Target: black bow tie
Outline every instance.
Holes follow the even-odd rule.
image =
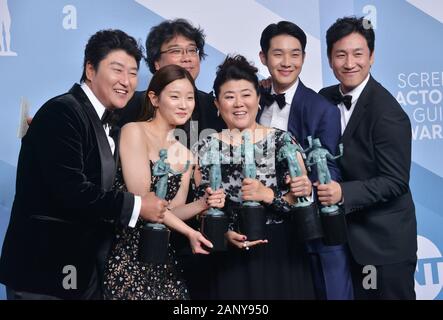
[[[351,108],[352,104],[352,95],[348,95],[342,96],[339,92],[334,98],[334,102],[337,106],[338,105],[341,103],[343,103],[348,111]]]
[[[111,127],[115,124],[117,120],[117,116],[114,112],[107,109],[106,109],[101,118],[101,121],[103,125],[108,125]]]
[[[283,109],[286,105],[285,94],[278,94],[262,93],[262,104],[265,106],[269,106],[273,104],[276,101],[280,109]]]

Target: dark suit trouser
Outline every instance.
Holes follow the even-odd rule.
[[[364,285],[368,288],[369,276],[373,273],[369,270],[363,273],[364,266],[360,265],[351,257],[351,271],[353,279],[354,291],[355,299],[360,300],[415,300],[416,298],[414,287],[414,276],[416,267],[417,259],[411,259],[403,262],[392,264],[375,266],[376,272],[376,281],[375,288],[365,289]],[[371,288],[373,283],[371,282]]]

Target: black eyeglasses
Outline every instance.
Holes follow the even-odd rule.
[[[164,53],[171,55],[171,56],[180,57],[186,54],[190,55],[191,56],[197,56],[199,53],[199,49],[196,47],[180,48],[182,47],[175,47],[162,51],[160,51],[160,54],[166,54]]]

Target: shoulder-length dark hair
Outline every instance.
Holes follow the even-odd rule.
[[[141,113],[137,121],[146,121],[152,119],[155,115],[155,109],[148,95],[150,91],[154,92],[156,96],[159,96],[166,86],[176,80],[183,79],[188,79],[192,85],[194,90],[194,94],[196,94],[196,88],[194,80],[190,73],[185,69],[177,65],[171,64],[173,65],[168,65],[161,68],[157,71],[154,74],[146,91],[143,108]]]

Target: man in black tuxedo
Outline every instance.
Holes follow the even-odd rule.
[[[374,61],[374,51],[375,35],[370,22],[362,18],[346,17],[335,22],[327,31],[327,51],[330,65],[340,84],[323,89],[319,92],[337,105],[340,110],[343,134],[344,156],[339,161],[343,182],[317,186],[319,198],[324,206],[342,202],[347,215],[348,231],[348,244],[353,257],[352,268],[355,297],[359,299],[415,299],[414,284],[414,275],[416,264],[417,236],[415,210],[409,186],[411,159],[411,127],[409,118],[392,95],[370,75],[370,68]],[[367,264],[376,267],[376,275],[362,270]]]
[[[304,149],[308,148],[307,136],[319,138],[332,155],[336,153],[340,137],[340,113],[329,101],[303,84],[299,77],[304,62],[307,39],[305,32],[293,22],[282,21],[269,25],[263,30],[260,42],[261,48],[260,57],[262,62],[268,69],[271,75],[272,88],[261,88],[261,94],[260,109],[257,116],[257,121],[263,125],[289,131],[298,141]],[[346,247],[342,245],[330,246],[324,245],[321,238],[306,242],[306,246],[310,257],[317,299],[340,300],[351,300],[353,296],[348,254]],[[340,177],[340,172],[334,161],[328,160],[328,167],[332,178],[338,181]],[[314,184],[318,179],[316,170],[309,172],[309,177]],[[291,186],[298,188],[296,179]]]
[[[81,85],[75,84],[70,91],[46,102],[36,114],[27,133],[22,140],[17,171],[16,192],[9,225],[4,242],[0,262],[0,282],[6,285],[8,299],[100,299],[104,263],[113,235],[115,224],[134,226],[139,216],[148,221],[162,222],[167,203],[151,193],[144,197],[135,196],[130,193],[112,190],[118,156],[118,131],[114,142],[109,121],[113,110],[124,107],[133,94],[137,83],[137,75],[142,53],[135,40],[120,30],[103,30],[90,37],[85,49],[84,66]]]

